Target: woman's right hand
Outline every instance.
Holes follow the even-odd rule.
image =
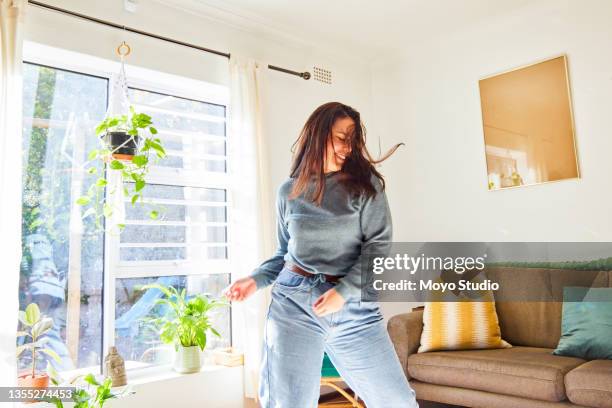
[[[257,288],[256,281],[251,277],[245,277],[235,281],[229,286],[223,290],[222,294],[226,296],[229,301],[244,301],[254,293],[256,292]]]

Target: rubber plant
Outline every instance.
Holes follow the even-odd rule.
[[[149,317],[144,320],[156,328],[160,336],[161,341],[167,344],[174,344],[177,352],[174,367],[176,371],[183,373],[198,372],[200,368],[199,350],[204,350],[207,343],[207,333],[210,332],[219,338],[221,336],[212,326],[210,319],[210,311],[216,308],[229,305],[225,300],[217,299],[212,299],[204,295],[198,295],[187,297],[185,289],[179,290],[172,286],[165,286],[157,284],[142,286],[142,290],[156,289],[162,292],[165,297],[158,299],[157,304],[167,306],[167,312],[158,317]]]
[[[47,387],[49,383],[49,377],[47,373],[37,374],[36,369],[37,359],[42,356],[46,359],[51,358],[59,362],[60,358],[54,350],[44,347],[48,339],[46,335],[53,326],[53,319],[41,314],[39,307],[36,303],[31,303],[24,310],[19,312],[19,320],[24,329],[16,333],[18,338],[25,337],[27,342],[17,347],[17,358],[21,357],[24,352],[29,351],[31,355],[31,372],[20,375],[18,379],[19,385],[28,387],[43,388]]]
[[[130,192],[124,183],[120,183],[125,196],[129,197],[129,201],[134,205],[143,198],[143,192],[147,184],[147,176],[151,167],[156,161],[165,157],[166,153],[162,141],[156,136],[158,132],[154,126],[151,116],[144,113],[135,112],[134,107],[130,106],[130,114],[111,116],[104,119],[95,129],[96,135],[100,141],[100,148],[89,150],[87,173],[98,176],[87,189],[87,193],[76,200],[77,205],[90,207],[85,211],[82,217],[94,216],[96,229],[103,229],[103,217],[108,218],[112,216],[115,208],[110,197],[104,193],[110,184],[108,172],[100,171],[92,162],[98,160],[107,165],[110,170],[119,171],[123,182],[128,181],[133,182],[133,187]],[[154,209],[148,212],[151,219],[159,218],[159,211]],[[111,196],[117,193],[115,185],[109,192]],[[125,225],[119,224],[121,230]],[[126,137],[120,137],[123,133]]]

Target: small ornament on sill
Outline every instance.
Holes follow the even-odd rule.
[[[214,364],[228,366],[239,366],[244,364],[244,354],[238,350],[231,347],[227,347],[229,348],[224,348],[212,350]]]
[[[116,347],[113,346],[109,348],[109,352],[105,358],[104,363],[104,374],[112,379],[112,387],[118,387],[123,386],[127,384],[127,377],[126,373],[124,360],[119,354]]]

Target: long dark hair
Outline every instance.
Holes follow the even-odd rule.
[[[351,118],[355,124],[352,135],[348,135],[351,145],[350,154],[346,158],[340,171],[342,176],[340,180],[351,194],[364,194],[368,197],[374,196],[377,192],[372,182],[372,175],[379,179],[384,191],[385,185],[384,177],[376,170],[374,165],[383,161],[393,154],[402,143],[396,145],[379,159],[373,159],[366,147],[366,130],[358,111],[347,105],[337,102],[329,102],[318,107],[310,116],[306,122],[298,138],[292,146],[293,158],[290,175],[295,181],[289,198],[293,199],[304,193],[308,194],[306,198],[320,206],[322,200],[325,184],[324,164],[326,156],[327,143],[331,136],[331,129],[337,119],[346,118]],[[314,183],[310,189],[310,182]]]

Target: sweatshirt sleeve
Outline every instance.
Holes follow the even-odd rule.
[[[362,262],[364,259],[364,253],[367,253],[369,258],[373,253],[386,257],[390,249],[392,238],[392,221],[389,207],[386,195],[377,179],[375,183],[377,191],[376,195],[365,199],[360,214],[360,222],[363,240],[361,250],[361,254],[354,265],[350,268],[348,273],[339,280],[339,282],[335,287],[336,291],[347,301],[352,300],[360,300],[362,296]]]
[[[289,239],[289,235],[285,218],[286,199],[281,186],[277,194],[276,204],[277,220],[277,247],[276,251],[272,257],[265,261],[249,275],[254,278],[258,289],[260,289],[272,284],[284,266],[284,257],[287,252],[287,248]]]

